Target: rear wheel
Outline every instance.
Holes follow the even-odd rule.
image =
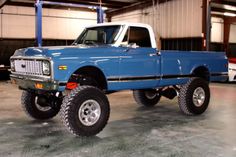
[[[52,98],[55,96],[51,96],[51,99],[45,95],[37,95],[34,93],[27,91],[23,91],[22,93],[21,102],[23,109],[29,117],[34,118],[32,119],[43,120],[50,119],[57,115],[60,110],[61,100],[60,102],[59,98]],[[59,100],[56,100],[57,99]]]
[[[95,87],[89,86],[79,86],[71,91],[69,95],[64,98],[62,107],[61,112],[61,117],[64,124],[71,133],[77,136],[91,136],[95,135],[101,131],[105,126],[107,123],[109,118],[110,110],[109,102],[105,94],[99,89]]]
[[[153,89],[149,89],[147,90],[134,90],[133,92],[133,96],[136,102],[140,105],[150,107],[156,105],[160,100],[161,96],[159,92],[157,90]]]
[[[208,82],[201,78],[191,78],[187,83],[181,87],[179,95],[179,105],[180,109],[184,114],[189,115],[198,115],[204,113],[208,106],[210,99],[210,91],[209,87]]]

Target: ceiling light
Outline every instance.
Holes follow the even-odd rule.
[[[89,6],[88,8],[94,10],[100,7],[93,6]],[[109,8],[105,7],[102,7],[102,10],[107,10]]]
[[[236,7],[235,6],[227,5],[223,5],[223,6],[224,9],[229,10],[236,11]]]
[[[226,13],[225,11],[224,16],[236,17],[236,14],[227,12]]]
[[[107,10],[109,8],[105,7],[102,7],[102,10]]]
[[[96,7],[94,6],[90,6],[87,8],[92,9],[96,9]]]

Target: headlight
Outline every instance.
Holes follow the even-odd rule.
[[[43,66],[42,68],[44,76],[45,75],[50,75],[50,62],[48,61],[43,61],[42,67]]]
[[[14,72],[15,70],[15,65],[14,60],[10,60],[11,71]]]

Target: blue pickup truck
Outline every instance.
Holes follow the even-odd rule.
[[[228,62],[224,53],[207,52],[161,51],[157,49],[155,38],[152,28],[148,25],[135,23],[105,23],[85,28],[84,30],[71,46],[43,47],[33,47],[16,50],[10,60],[11,64],[11,78],[12,82],[18,84],[23,91],[21,100],[23,108],[30,117],[41,120],[49,119],[57,115],[60,110],[62,120],[67,129],[76,136],[90,136],[95,135],[101,131],[108,122],[110,111],[109,103],[106,94],[122,90],[133,90],[133,95],[137,104],[151,107],[157,104],[162,96],[172,99],[177,96],[180,110],[187,115],[198,115],[203,113],[207,109],[210,98],[209,81],[223,81],[228,79]]]

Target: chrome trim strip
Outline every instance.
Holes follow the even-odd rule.
[[[171,75],[155,76],[144,76],[128,77],[116,77],[118,76],[108,78],[107,81],[110,82],[121,82],[138,81],[148,81],[152,80],[169,79],[187,79],[195,76],[190,74],[188,75]],[[219,73],[213,73],[209,76],[228,76],[228,73],[226,72],[223,72]]]
[[[236,69],[230,68],[229,69],[229,70],[234,71],[236,71]]]
[[[129,82],[133,81],[131,82],[140,81],[150,81],[161,80],[159,79],[145,79],[141,80],[116,80],[112,81],[114,80],[108,81],[108,83],[121,82]]]
[[[18,75],[19,74],[15,75],[15,74],[10,74],[10,76],[11,78],[22,79],[22,80],[32,80],[32,81],[45,82],[46,81],[46,82],[55,82],[49,78],[45,78],[45,77],[39,77],[39,76],[29,76],[29,75],[26,76],[26,75]],[[27,76],[29,76],[28,78]]]
[[[51,58],[50,57],[38,56],[11,56],[10,59],[34,59],[32,60],[36,59],[40,59],[45,60],[45,59],[50,60]]]
[[[41,75],[34,75],[24,74],[20,74],[16,72],[13,72],[11,71],[12,74],[20,76],[31,77],[37,77],[47,79],[51,79],[51,77],[49,76],[43,75],[39,76]]]
[[[215,72],[217,73],[212,73],[209,75],[214,76],[226,76],[227,75],[228,77],[228,72],[218,72],[220,73]]]
[[[194,76],[190,74],[188,75],[164,75],[160,78],[165,79],[175,79],[178,78],[176,79],[185,78],[189,78]]]
[[[106,80],[111,81],[130,81],[128,80],[133,81],[139,80],[137,81],[142,80],[153,80],[160,79],[160,76],[138,76],[134,77],[111,77]]]

